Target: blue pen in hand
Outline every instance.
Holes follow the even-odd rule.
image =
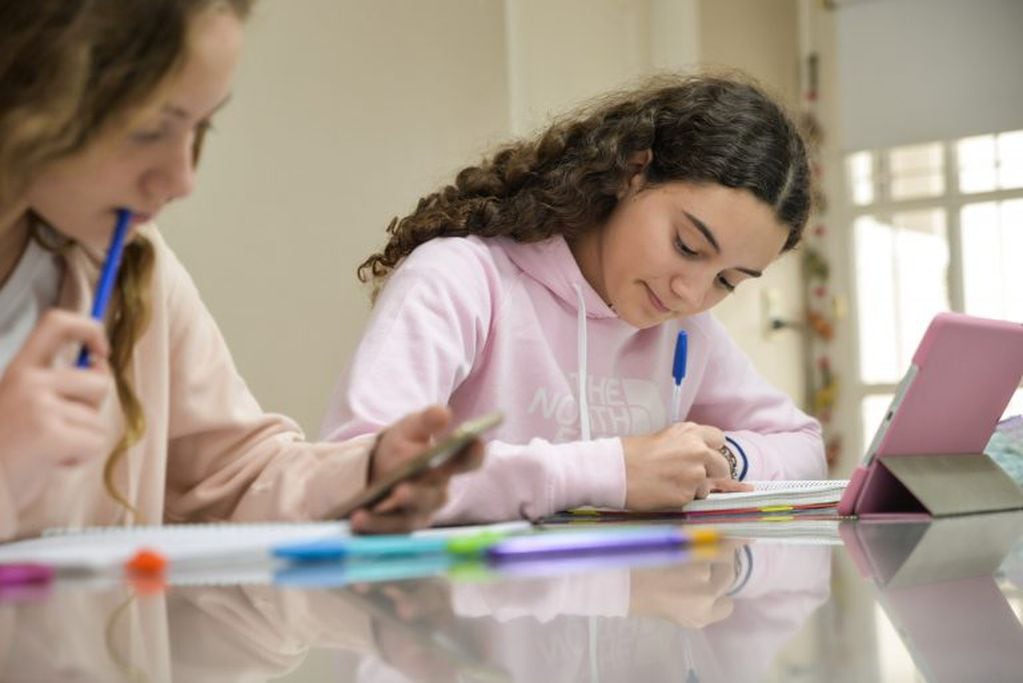
[[[132,215],[128,209],[119,209],[117,213],[117,219],[113,233],[100,276],[90,317],[102,323],[113,290],[120,264],[126,234]],[[76,365],[80,368],[85,368],[90,365],[88,347],[83,347],[79,355]]]
[[[685,330],[680,330],[677,337],[675,349],[672,373],[674,382],[671,411],[671,419],[673,423],[678,422],[680,418],[681,384],[686,373],[687,351],[687,334]]]

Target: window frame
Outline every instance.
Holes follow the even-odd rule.
[[[945,212],[949,259],[947,275],[947,285],[949,310],[963,313],[965,306],[961,212],[966,205],[1009,200],[1023,200],[1023,187],[964,193],[960,190],[958,148],[960,140],[981,135],[1000,135],[1008,130],[934,141],[926,141],[876,149],[856,150],[843,153],[841,158],[843,202],[846,208],[844,223],[846,227],[845,243],[850,275],[850,330],[855,350],[852,356],[855,381],[847,383],[857,418],[861,454],[869,442],[869,429],[865,422],[864,401],[870,396],[895,395],[901,376],[890,382],[866,382],[863,377],[863,365],[859,349],[861,344],[859,264],[857,258],[858,248],[855,226],[858,219],[871,216],[890,225],[896,213],[939,208]],[[890,151],[898,148],[940,143],[943,154],[944,192],[939,195],[897,200],[891,198],[892,179],[888,165]],[[849,158],[863,152],[871,153],[871,178],[873,190],[873,201],[862,204],[856,204]],[[996,170],[999,163],[996,156]]]

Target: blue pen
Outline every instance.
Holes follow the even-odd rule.
[[[685,330],[680,330],[677,337],[675,349],[672,373],[674,381],[674,385],[672,399],[672,407],[671,414],[673,423],[679,421],[680,417],[681,385],[683,379],[686,373],[687,351],[687,334]]]
[[[100,277],[90,317],[98,321],[103,321],[120,265],[125,237],[132,215],[128,209],[118,209],[117,214],[117,219]],[[87,347],[83,347],[76,363],[78,368],[85,368],[89,366],[89,353]]]

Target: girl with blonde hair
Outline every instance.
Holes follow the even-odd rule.
[[[423,449],[445,426],[450,413],[435,407],[409,416],[380,433],[335,444],[306,443],[294,421],[262,411],[237,372],[224,340],[185,270],[152,222],[167,204],[192,192],[196,162],[212,117],[228,98],[251,0],[0,0],[0,450],[0,540],[38,533],[47,527],[108,524],[317,518]],[[396,489],[388,499],[351,517],[356,531],[396,531],[424,525],[443,500],[449,476],[476,463],[479,447],[454,465]],[[130,210],[133,219],[109,313],[103,325],[86,316],[117,213]],[[91,352],[92,366],[79,370],[71,364],[82,344]]]

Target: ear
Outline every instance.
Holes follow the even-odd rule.
[[[646,171],[653,158],[652,149],[646,149],[632,154],[627,163],[627,173],[625,182],[618,195],[619,200],[623,198],[627,195],[636,192],[644,186]]]

